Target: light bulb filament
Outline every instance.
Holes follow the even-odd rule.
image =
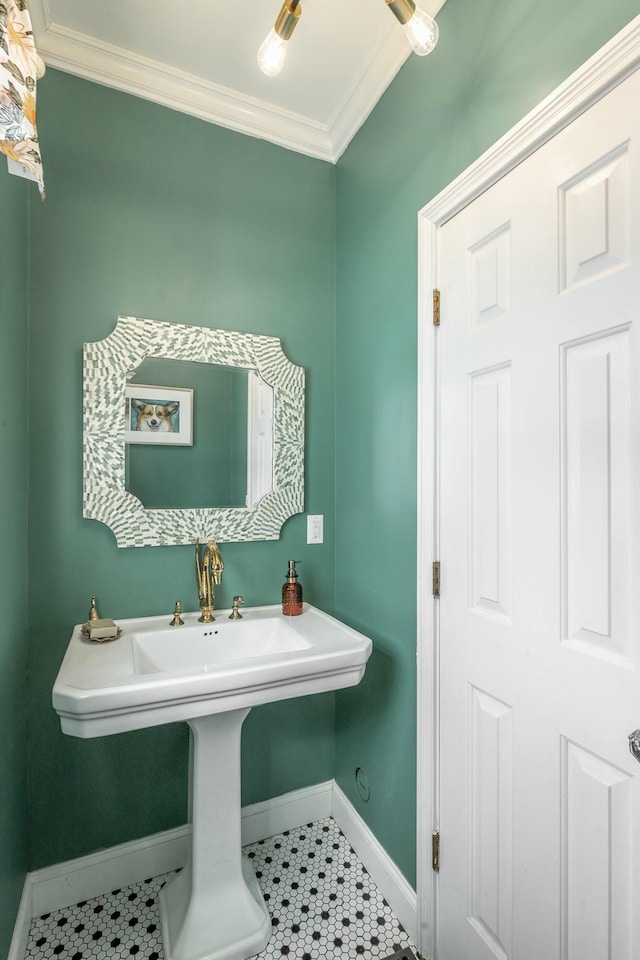
[[[414,0],[385,0],[388,6],[396,18],[400,22],[413,49],[418,55],[423,56],[431,52],[437,43],[439,34],[438,26],[435,20],[415,4]]]
[[[259,49],[257,57],[259,67],[265,75],[272,77],[277,75],[281,72],[284,62],[286,54],[286,41],[279,37],[273,28],[264,41]]]
[[[257,59],[260,69],[268,76],[276,76],[281,72],[287,51],[287,43],[293,32],[301,15],[301,7],[298,0],[285,0],[272,29],[259,49]]]

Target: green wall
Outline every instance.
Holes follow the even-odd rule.
[[[30,609],[31,613],[31,868],[36,868],[186,822],[187,728],[182,724],[89,741],[63,736],[50,703],[52,686],[73,626],[86,618],[90,596],[95,593],[101,615],[118,618],[171,612],[178,597],[186,610],[197,609],[193,547],[117,549],[112,532],[97,522],[82,519],[81,344],[108,336],[120,314],[278,336],[289,359],[307,369],[306,446],[306,510],[334,515],[334,330],[335,172],[332,166],[50,69],[38,89],[39,129],[46,169],[47,201],[31,205],[30,447],[32,468]],[[330,778],[333,773],[333,694],[254,709],[244,725],[243,802],[249,803]],[[306,598],[324,608],[332,607],[334,575],[331,525],[324,546],[307,548],[304,516],[286,522],[280,541],[222,545],[225,569],[217,606],[230,606],[233,595],[241,592],[248,604],[278,603],[289,557],[300,558]]]
[[[639,12],[634,0],[616,0],[604,6],[597,0],[448,0],[438,17],[441,41],[429,58],[410,57],[340,161],[337,170],[336,469],[336,614],[373,637],[376,648],[361,687],[336,697],[336,779],[411,883],[415,880],[416,523],[417,423],[417,211]],[[367,804],[355,792],[354,771],[360,765],[368,776],[371,794]]]
[[[27,662],[28,640],[27,554],[28,515],[27,380],[27,188],[34,185],[7,175],[5,158],[0,154],[0,354],[0,377],[4,398],[0,421],[0,607],[2,613],[0,629],[0,729],[3,735],[0,756],[0,956],[7,956],[28,862],[27,777]]]

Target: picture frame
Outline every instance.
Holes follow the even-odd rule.
[[[193,389],[131,383],[125,385],[125,443],[168,444],[186,446],[193,446]]]

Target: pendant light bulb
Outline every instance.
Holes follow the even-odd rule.
[[[257,57],[258,65],[264,74],[271,77],[276,76],[281,72],[287,52],[287,43],[291,37],[301,15],[301,7],[298,0],[285,0],[272,29],[259,49]]]
[[[414,52],[421,57],[430,53],[438,43],[439,31],[437,23],[430,15],[415,5],[414,0],[386,0],[387,4],[400,23]]]
[[[424,56],[428,54],[433,50],[437,43],[439,34],[439,29],[435,20],[420,8],[416,7],[414,14],[407,23],[402,26],[414,52],[420,56]]]
[[[261,70],[265,75],[270,77],[277,76],[281,71],[285,60],[287,49],[287,42],[277,35],[275,29],[272,29],[258,50],[257,59],[258,64]]]

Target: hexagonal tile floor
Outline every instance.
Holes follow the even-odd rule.
[[[252,861],[272,919],[273,935],[259,960],[344,960],[354,958],[380,960],[400,951],[410,959],[412,946],[406,933],[333,820],[328,818],[245,847],[244,851]],[[164,875],[35,919],[31,927],[25,960],[164,960],[157,899],[158,892],[168,878]]]

